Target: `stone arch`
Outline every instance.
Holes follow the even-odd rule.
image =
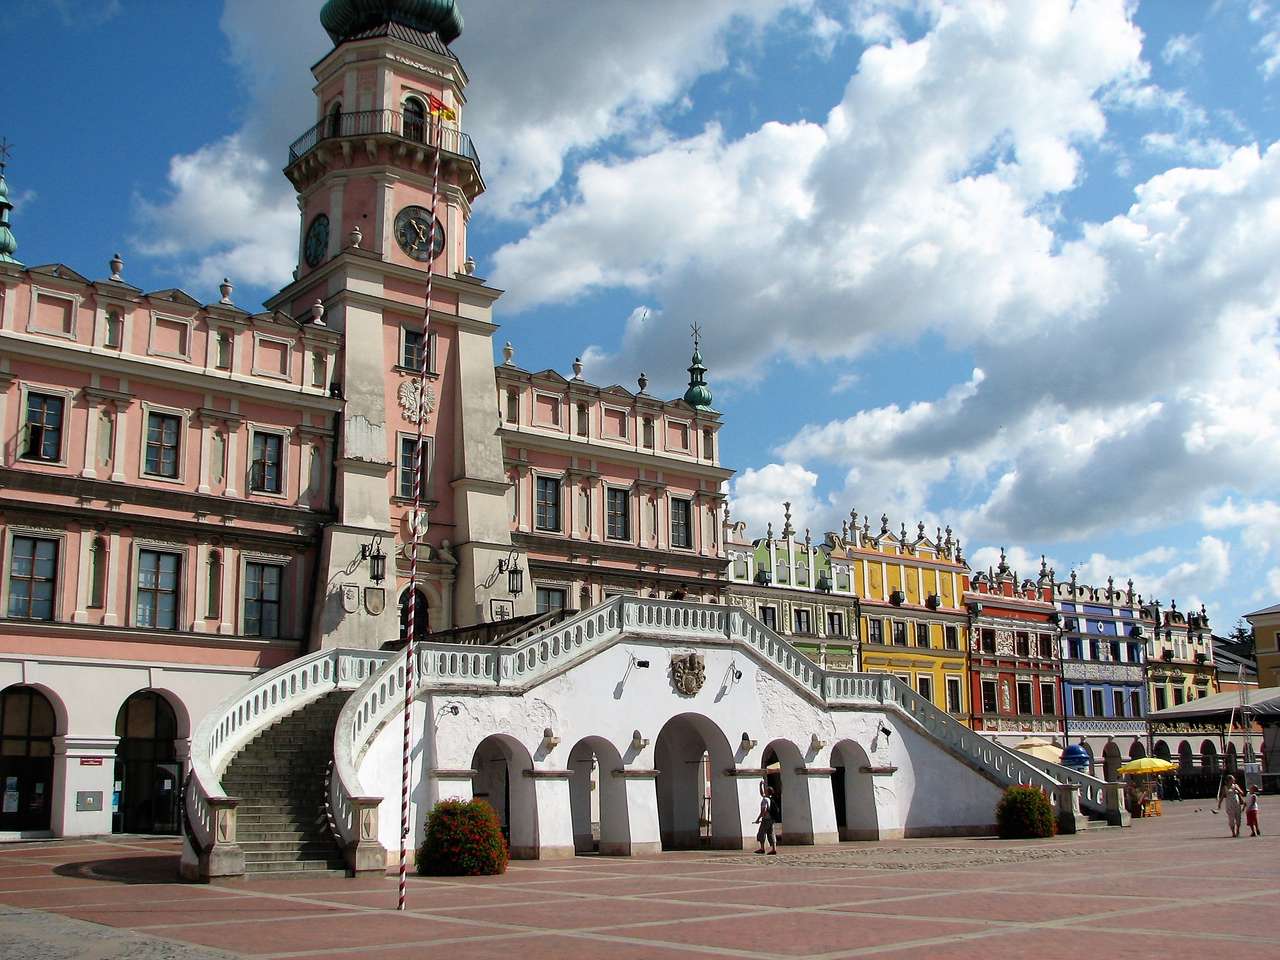
[[[52,824],[52,797],[54,790],[54,738],[67,730],[65,710],[60,711],[61,702],[38,685],[13,685],[0,690],[0,734],[4,747],[0,755],[0,830],[8,832],[48,831]]]
[[[343,106],[341,100],[334,100],[326,114],[326,136],[331,137],[337,137],[341,135],[342,131],[342,122]]]
[[[1236,746],[1234,742],[1228,744],[1225,756],[1225,766],[1226,770],[1233,773],[1238,770],[1238,759]]]
[[[1135,738],[1129,749],[1128,756],[1129,760],[1134,760],[1143,758],[1147,756],[1145,748],[1141,740]]]
[[[1119,779],[1118,769],[1121,764],[1121,756],[1120,749],[1113,739],[1107,742],[1103,750],[1103,779],[1109,783],[1115,782]]]
[[[415,95],[410,95],[405,97],[402,104],[403,128],[403,134],[406,138],[419,143],[425,142],[427,125],[427,109],[421,98]]]
[[[1203,772],[1210,774],[1216,774],[1218,771],[1218,756],[1216,747],[1211,740],[1205,739],[1200,746],[1200,752],[1201,764]]]
[[[1194,764],[1194,752],[1189,742],[1184,740],[1179,745],[1178,750],[1180,771],[1184,773],[1188,773],[1192,772]]]
[[[1089,757],[1089,769],[1090,775],[1094,775],[1097,763],[1094,751],[1092,745],[1086,740],[1082,739],[1079,745],[1085,750]]]
[[[422,588],[409,586],[401,592],[398,602],[399,628],[399,637],[402,641],[407,638],[411,594],[414,600],[412,609],[414,617],[414,641],[424,639],[430,632],[430,607],[426,593]]]
[[[766,782],[777,793],[781,808],[781,821],[774,827],[779,831],[778,842],[793,845],[812,845],[814,841],[813,816],[806,778],[796,771],[806,766],[802,752],[794,743],[785,739],[778,739],[770,742],[765,748],[762,761],[766,771]]]
[[[728,738],[713,721],[700,714],[686,713],[674,716],[665,723],[656,738],[654,754],[658,774],[655,779],[660,837],[664,849],[690,849],[705,846],[726,849],[742,849],[743,827],[735,778],[735,762]]]
[[[1170,748],[1166,741],[1161,740],[1154,743],[1154,754],[1157,758],[1172,762],[1172,757]]]
[[[832,765],[834,769],[832,780],[838,829],[841,840],[879,840],[880,834],[874,791],[874,781],[869,769],[871,765],[869,756],[862,746],[851,740],[842,740],[832,749]]]
[[[597,852],[603,855],[626,856],[631,854],[631,831],[625,780],[615,774],[623,771],[625,766],[618,750],[605,738],[588,735],[577,742],[570,752],[568,766],[571,772],[569,787],[575,854]]]
[[[483,739],[474,751],[471,766],[476,772],[473,782],[473,797],[487,801],[497,814],[513,859],[537,859],[539,854],[537,803],[532,760],[528,749],[514,737],[503,734],[494,734]]]
[[[113,832],[171,835],[181,832],[180,809],[184,757],[179,754],[178,741],[189,735],[189,720],[184,705],[168,691],[141,688],[127,697],[117,712],[115,730],[117,738],[114,780],[120,784],[117,809],[113,813]]]

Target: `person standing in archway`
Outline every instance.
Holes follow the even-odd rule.
[[[774,825],[772,799],[772,789],[762,781],[760,785],[761,801],[759,814],[755,821],[759,826],[757,834],[757,840],[759,847],[754,853],[759,854],[766,854],[765,847],[766,840],[769,846],[768,854],[773,856],[777,854],[774,832]]]

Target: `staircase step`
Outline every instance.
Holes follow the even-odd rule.
[[[279,859],[275,860],[253,861],[246,860],[246,874],[281,873],[335,871],[343,875],[346,873],[345,861],[336,857],[326,859],[300,860]]]

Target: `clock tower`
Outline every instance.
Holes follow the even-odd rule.
[[[331,391],[344,399],[333,462],[335,520],[326,530],[317,573],[312,645],[378,646],[400,635],[400,608],[409,601],[410,541],[420,535],[418,633],[442,630],[533,611],[529,592],[513,596],[506,571],[518,558],[511,545],[502,450],[496,428],[491,309],[500,294],[474,275],[465,240],[471,205],[484,188],[479,157],[463,128],[467,75],[450,47],[464,25],[455,0],[327,0],[320,18],[335,47],[314,66],[315,123],[292,144],[284,172],[296,189],[301,216],[296,280],[269,301],[268,308],[335,328],[343,339],[331,365]],[[419,407],[424,408],[425,469],[421,512],[412,509]],[[425,339],[422,332],[429,294],[430,318]],[[427,375],[418,375],[425,350]]]

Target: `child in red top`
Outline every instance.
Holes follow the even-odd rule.
[[[1246,822],[1251,831],[1251,836],[1257,836],[1261,835],[1261,830],[1259,824],[1259,799],[1256,786],[1251,788],[1245,803],[1246,813]]]

